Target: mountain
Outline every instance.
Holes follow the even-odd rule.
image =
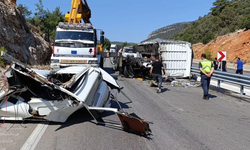
[[[174,36],[178,33],[182,32],[185,28],[185,27],[191,23],[192,22],[181,22],[183,23],[178,23],[163,27],[154,31],[150,33],[147,39],[141,42],[152,40],[157,38],[164,39],[168,40],[173,39]]]
[[[122,45],[127,42],[112,41],[111,42],[112,44],[121,45]],[[130,42],[126,44],[131,45],[135,45],[139,43],[133,43],[131,42],[130,44]]]

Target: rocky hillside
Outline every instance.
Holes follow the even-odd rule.
[[[217,57],[217,53],[218,51],[222,51],[227,52],[227,61],[231,63],[235,62],[237,57],[240,57],[243,62],[247,64],[250,64],[250,30],[245,31],[243,30],[239,30],[239,31],[222,36],[217,37],[216,39],[212,41],[205,45],[201,43],[195,44],[193,46],[193,50],[195,55],[195,59],[200,59],[201,54],[207,51],[211,52],[213,58]]]
[[[37,64],[45,64],[49,62],[52,50],[49,44],[42,38],[43,34],[38,32],[39,30],[27,25],[25,19],[21,13],[17,8],[16,5],[13,0],[0,0],[0,47],[4,47],[7,51],[7,53],[20,60],[25,63],[32,65]]]
[[[163,27],[154,31],[151,33],[149,35],[146,41],[147,41],[158,38],[164,39],[168,40],[166,39],[171,39],[175,36],[174,35],[184,30],[185,26],[186,25],[191,23],[188,22],[184,22],[182,23],[178,23]]]

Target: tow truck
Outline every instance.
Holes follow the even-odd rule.
[[[104,40],[104,31],[98,30],[94,27],[90,21],[91,15],[91,11],[86,1],[78,0],[72,0],[71,7],[71,11],[65,15],[66,22],[60,22],[56,28],[55,40],[54,40],[52,56],[51,57],[51,70],[57,70],[65,67],[78,65],[85,66],[99,67],[103,68],[103,57],[101,57],[102,47]],[[97,37],[98,33],[100,34],[100,38]]]

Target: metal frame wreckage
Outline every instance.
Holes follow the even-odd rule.
[[[101,117],[100,113],[104,111],[113,112],[117,115],[121,123],[119,126],[123,128],[126,131],[134,132],[143,135],[148,135],[151,131],[147,122],[133,113],[129,114],[122,109],[118,101],[112,93],[111,90],[117,90],[119,94],[122,88],[118,84],[114,78],[101,68],[74,66],[63,68],[57,71],[44,71],[32,69],[27,66],[6,53],[2,52],[1,55],[6,61],[10,61],[12,63],[5,73],[5,78],[7,78],[8,84],[8,89],[1,92],[0,95],[0,120],[44,120],[64,123],[69,116],[78,110],[85,107],[87,110],[95,120],[97,124],[101,124],[105,125],[110,123],[105,122]],[[111,102],[117,102],[120,108],[111,108]]]

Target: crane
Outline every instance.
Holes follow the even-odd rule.
[[[53,50],[51,58],[51,68],[56,69],[67,66],[78,65],[90,65],[96,67],[103,67],[103,57],[100,57],[104,54],[102,52],[104,40],[104,31],[94,28],[94,27],[90,21],[91,15],[91,10],[87,4],[86,0],[72,0],[71,5],[71,10],[65,16],[65,22],[60,22],[56,28],[56,32],[54,42]],[[98,40],[97,34],[98,30],[100,31],[100,37]]]
[[[81,0],[72,0],[71,7],[71,11],[69,13],[65,14],[65,20],[70,23],[72,24],[75,23],[81,23],[81,20],[85,21],[83,22],[85,23],[89,23],[91,24],[90,20],[91,16],[91,11],[88,5],[86,0],[84,0],[84,2]]]

